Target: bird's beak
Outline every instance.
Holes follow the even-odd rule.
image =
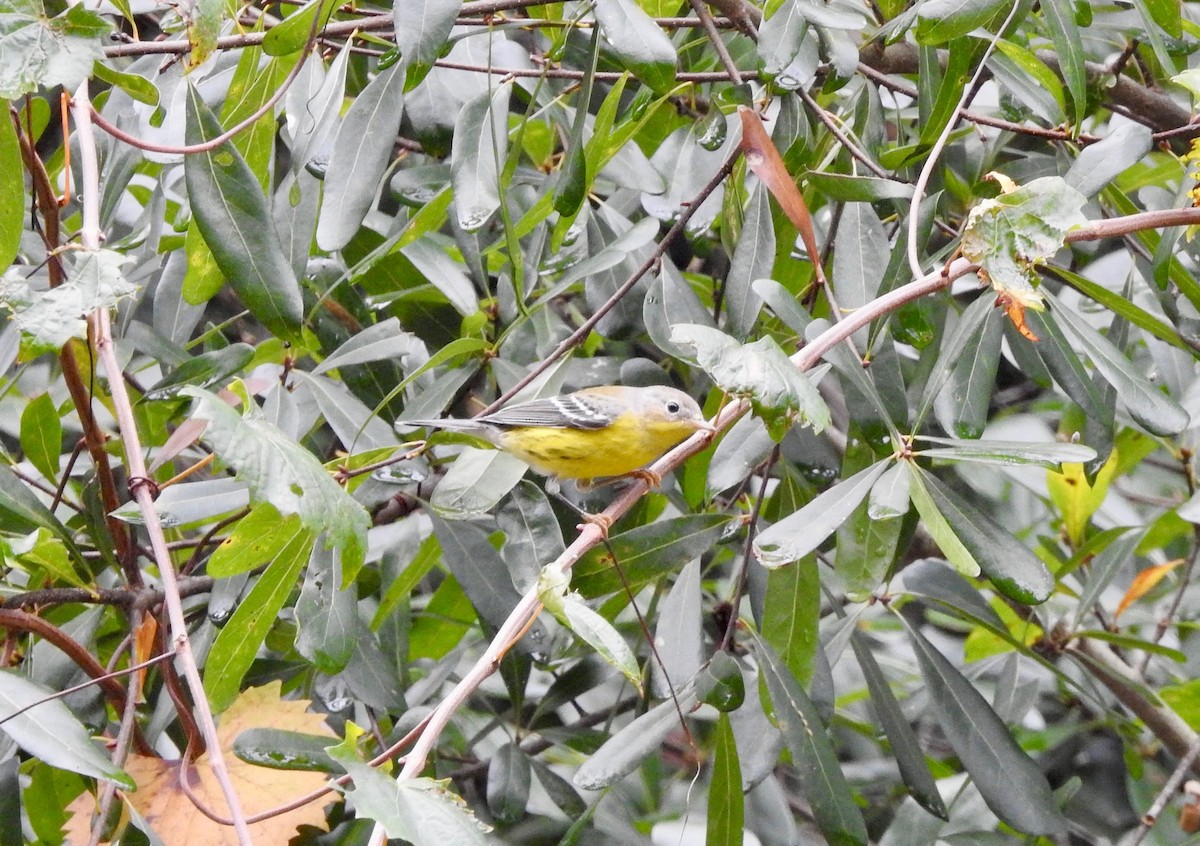
[[[707,432],[710,434],[716,434],[717,428],[713,424],[705,420],[700,420],[695,422],[695,428],[699,431]]]

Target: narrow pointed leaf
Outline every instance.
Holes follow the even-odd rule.
[[[1054,835],[1066,829],[1066,822],[1054,802],[1054,795],[1042,771],[1015,742],[1008,730],[981,694],[951,663],[902,617],[897,615],[906,628],[930,696],[931,706],[945,735],[991,809],[1004,821],[1018,830],[1031,834]]]
[[[666,573],[678,570],[691,560],[710,550],[728,526],[729,516],[711,514],[697,514],[665,519],[618,534],[611,538],[609,544],[624,574],[624,579],[633,593]],[[572,587],[586,597],[594,597],[623,590],[623,580],[613,569],[613,562],[607,548],[603,546],[591,549],[573,568]]]
[[[743,845],[744,803],[739,755],[728,714],[720,713],[717,724],[713,772],[709,791],[706,834],[705,846],[739,846]]]
[[[605,39],[605,46],[629,71],[656,90],[664,91],[670,87],[674,80],[677,55],[672,42],[650,16],[633,0],[596,0],[593,10]]]
[[[1106,338],[1098,333],[1067,308],[1054,301],[1052,311],[1045,320],[1055,320],[1064,333],[1072,340],[1074,347],[1086,353],[1105,380],[1117,390],[1122,402],[1132,417],[1152,434],[1168,436],[1178,434],[1190,424],[1190,415],[1177,401],[1147,381],[1144,375]]]
[[[944,820],[949,820],[949,815],[912,727],[892,692],[889,684],[860,631],[850,635],[850,642],[870,693],[871,702],[883,733],[888,741],[910,795],[930,813]]]
[[[506,83],[478,95],[461,108],[455,121],[451,159],[454,202],[460,227],[469,232],[479,230],[500,207],[499,173],[507,154],[508,132],[507,124],[511,83]]]
[[[204,676],[204,689],[212,709],[218,713],[229,707],[237,697],[242,681],[284,604],[295,589],[297,579],[312,550],[314,534],[296,524],[295,531],[281,551],[277,554],[220,631],[208,654]]]
[[[1045,564],[1027,547],[991,518],[971,505],[961,496],[954,493],[932,474],[914,467],[913,478],[920,477],[934,505],[945,518],[963,545],[967,548],[982,570],[999,590],[1011,598],[1027,604],[1043,603],[1053,592],[1055,583]]]
[[[939,445],[931,448],[917,448],[916,454],[928,457],[997,465],[1035,465],[1057,470],[1065,463],[1088,463],[1096,458],[1096,450],[1081,444],[1055,443],[1033,443],[1021,441],[1004,441],[985,439],[969,441],[929,436],[921,436],[916,440]]]
[[[135,782],[102,752],[101,746],[93,741],[89,732],[52,690],[41,686],[12,671],[1,670],[0,679],[0,729],[29,754],[51,766],[107,781],[129,790],[135,789]]]
[[[12,120],[6,117],[0,124],[0,267],[9,267],[17,255],[20,244],[24,211],[24,181],[22,176],[23,168],[18,140]],[[7,116],[9,110],[8,101],[0,100],[0,105]]]
[[[839,765],[827,732],[811,699],[771,648],[757,637],[753,644],[770,697],[774,717],[781,730],[801,779],[805,796],[810,803],[816,823],[826,841],[834,846],[865,846],[868,842],[868,835],[864,821]]]
[[[1042,13],[1054,44],[1056,56],[1071,95],[1074,126],[1078,127],[1086,112],[1087,104],[1087,87],[1084,49],[1080,32],[1075,19],[1075,4],[1069,0],[1046,0],[1041,6]]]
[[[377,195],[379,184],[391,158],[403,108],[404,65],[397,63],[379,72],[357,96],[344,116],[338,129],[325,178],[323,198],[316,233],[317,242],[321,249],[332,252],[346,245],[358,229]]]
[[[254,176],[230,141],[213,150],[185,157],[184,168],[190,203],[199,229],[218,266],[251,313],[274,333],[288,339],[298,339],[302,316],[302,302],[298,284],[278,238],[266,200]],[[220,135],[222,129],[194,86],[188,85],[186,143],[198,144]]]
[[[407,78],[404,90],[413,90],[426,75],[439,57],[462,5],[462,0],[423,0],[416,2],[409,0],[393,0],[393,16],[396,44],[407,67]]]
[[[762,301],[751,285],[757,279],[771,277],[776,251],[776,240],[772,219],[768,192],[761,182],[752,190],[744,216],[742,229],[730,263],[725,289],[730,331],[734,336],[743,337],[749,334],[757,319]]]
[[[801,509],[760,533],[754,541],[754,552],[759,561],[766,567],[778,567],[799,559],[818,548],[849,516],[867,496],[875,482],[889,466],[889,462],[881,461],[840,482],[821,494]]]
[[[580,766],[573,777],[574,786],[587,790],[599,790],[611,785],[632,772],[649,756],[657,752],[664,739],[679,728],[679,713],[688,714],[699,701],[693,684],[677,692],[677,700],[668,699],[657,704],[625,726],[607,741]]]

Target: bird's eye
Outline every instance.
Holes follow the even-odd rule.
[[[669,401],[666,405],[667,411],[671,414],[675,414],[679,412],[681,408],[680,403],[673,401]]]

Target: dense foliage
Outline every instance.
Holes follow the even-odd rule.
[[[1200,304],[1190,96],[1200,92],[1200,16],[1177,0],[784,0],[531,2],[516,0],[269,4],[0,1],[0,91],[12,118],[0,123],[0,538],[0,841],[282,843],[689,843],[1184,843],[1200,821],[1181,784],[1200,775],[1196,431]],[[653,466],[665,476],[558,490],[475,438],[395,422],[455,415],[600,384],[674,384],[698,399],[715,424]],[[575,508],[612,518],[608,536]]]

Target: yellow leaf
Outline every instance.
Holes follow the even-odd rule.
[[[1109,483],[1115,471],[1118,460],[1118,451],[1115,447],[1108,459],[1097,474],[1094,482],[1089,482],[1082,464],[1064,463],[1061,472],[1047,471],[1047,481],[1051,499],[1062,515],[1063,527],[1072,546],[1077,547],[1082,544],[1089,521],[1106,496]]]
[[[308,700],[280,700],[281,682],[244,691],[223,715],[217,732],[232,782],[247,818],[324,786],[328,779],[320,772],[270,769],[243,762],[232,753],[233,742],[240,733],[250,728],[269,728],[330,736],[332,745],[338,739],[325,723],[322,715],[308,712]],[[136,792],[125,794],[125,798],[159,835],[170,841],[185,831],[187,842],[216,846],[235,846],[237,841],[232,827],[221,825],[206,817],[179,787],[181,761],[131,755],[124,769],[139,784]],[[333,794],[249,826],[255,843],[286,843],[302,824],[325,828],[324,806],[338,798]],[[204,755],[186,768],[191,791],[219,816],[229,816],[223,795]],[[67,844],[86,844],[95,804],[91,793],[84,793],[67,808],[74,813],[66,828]]]
[[[1181,563],[1185,559],[1176,559],[1167,563],[1146,568],[1136,575],[1126,593],[1119,604],[1114,614],[1114,619],[1122,614],[1128,607],[1151,591],[1167,574]]]

